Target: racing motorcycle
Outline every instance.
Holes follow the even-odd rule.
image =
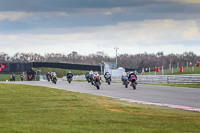
[[[20,78],[21,81],[23,81],[23,75],[21,75]]]
[[[52,83],[56,84],[57,80],[57,77],[55,76],[53,76]]]
[[[123,78],[123,86],[124,84],[126,89],[127,88],[129,83],[128,81],[128,77],[127,76]]]
[[[67,80],[70,84],[72,80],[72,77],[67,77]]]
[[[101,82],[99,81],[101,80],[99,76],[95,76],[97,77],[94,77],[94,85],[98,88],[96,89],[100,89]]]
[[[90,77],[88,72],[85,76],[85,77],[88,82],[89,84],[90,82]]]
[[[136,89],[136,79],[134,75],[133,74],[130,78],[131,86],[134,88],[132,89]]]
[[[47,77],[48,82],[50,82],[50,78],[51,78],[49,74]]]
[[[94,77],[93,79],[94,75],[90,75],[89,79],[91,83],[91,85],[94,85]]]
[[[108,84],[109,86],[111,82],[111,76],[112,75],[108,74],[106,76],[105,74],[105,79]]]

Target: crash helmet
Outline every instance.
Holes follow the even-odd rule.
[[[96,72],[95,70],[94,74],[98,74],[97,70]]]

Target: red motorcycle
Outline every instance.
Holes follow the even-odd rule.
[[[130,78],[131,84],[131,86],[134,88],[132,89],[136,89],[136,77],[133,75],[132,74]]]

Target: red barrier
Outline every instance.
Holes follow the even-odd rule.
[[[156,68],[156,72],[160,72],[160,69],[158,68]]]
[[[200,62],[197,62],[197,67],[200,67]]]
[[[1,64],[0,66],[0,70],[1,72],[4,67],[5,69],[5,65]]]
[[[179,72],[183,72],[183,67],[179,67]]]

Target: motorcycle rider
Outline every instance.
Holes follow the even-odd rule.
[[[89,75],[90,79],[93,78],[94,74],[93,70],[90,70]]]
[[[55,83],[56,85],[57,79],[57,75],[54,71],[53,73],[52,76],[52,83]]]
[[[135,73],[136,72],[131,72],[130,71],[129,76],[128,78],[130,82],[133,77],[134,76],[137,81],[137,77]],[[136,82],[135,82],[136,84],[138,83]]]
[[[122,82],[124,82],[124,77],[128,77],[128,74],[125,72],[124,72],[121,78]]]
[[[71,78],[73,77],[73,75],[71,71],[70,71],[69,71],[66,76],[68,78],[66,79]]]
[[[93,70],[90,70],[89,73],[89,75],[94,75],[94,74]]]
[[[49,78],[51,78],[51,75],[49,71],[46,75],[47,80]]]
[[[87,71],[85,75],[85,78],[88,79],[89,77],[89,71]]]
[[[53,74],[55,73],[51,72],[50,74],[50,78],[52,82],[53,76]]]
[[[12,75],[12,80],[15,81],[15,74]]]
[[[24,77],[22,73],[20,76],[20,80],[23,81]]]
[[[99,81],[101,85],[101,78],[97,71],[95,71],[94,75],[94,79],[100,77],[100,81]],[[96,83],[97,82],[93,83],[96,84]]]
[[[13,81],[13,76],[10,76],[10,81]]]
[[[111,78],[111,75],[108,70],[107,70],[104,75],[105,80],[106,78],[107,77],[105,76],[110,75],[110,78],[109,76],[110,80],[111,81],[112,81]]]

